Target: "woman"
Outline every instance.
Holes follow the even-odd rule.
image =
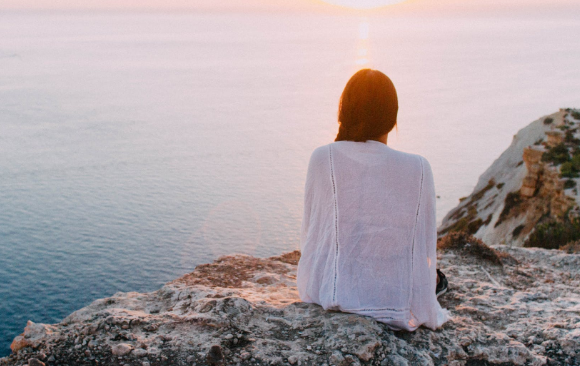
[[[449,318],[447,312],[437,302],[436,287],[440,281],[440,293],[446,285],[443,274],[439,277],[436,270],[436,230],[434,181],[429,163],[421,156],[397,151],[387,146],[387,136],[397,123],[398,101],[394,85],[387,76],[376,70],[365,69],[356,73],[348,82],[340,100],[339,113],[339,130],[335,142],[316,149],[311,156],[306,180],[304,213],[302,225],[301,246],[302,255],[298,267],[297,283],[302,301],[320,304],[323,308],[370,316],[386,324],[392,329],[412,331],[423,325],[435,330]]]

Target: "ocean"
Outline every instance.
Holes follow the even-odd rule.
[[[10,341],[21,332],[28,320],[51,324],[95,300],[122,291],[150,291],[222,255],[237,252],[267,257],[298,248],[305,174],[311,151],[335,139],[338,99],[347,80],[358,68],[375,67],[390,76],[398,90],[400,106],[398,129],[388,137],[392,148],[423,155],[430,161],[436,179],[438,221],[475,186],[478,177],[509,144],[514,134],[527,124],[562,107],[580,107],[580,23],[572,16],[396,16],[367,17],[341,15],[257,13],[1,12],[0,17],[0,357],[9,354]]]

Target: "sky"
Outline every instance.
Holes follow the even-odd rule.
[[[242,11],[246,10],[283,11],[341,12],[352,11],[326,3],[321,0],[0,0],[0,10],[13,9],[19,10],[24,9],[97,9],[101,10],[118,9],[161,10],[183,10],[181,9],[216,11]],[[473,12],[486,12],[543,11],[569,9],[580,9],[580,1],[576,0],[420,0],[408,0],[401,3],[388,6],[371,12],[446,12],[450,13]],[[331,2],[352,2],[356,4],[356,0],[327,0]],[[358,0],[362,1],[375,1],[373,0]]]

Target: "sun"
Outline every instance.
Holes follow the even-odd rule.
[[[404,0],[323,0],[324,2],[335,5],[356,9],[370,9],[382,7],[389,5],[403,2]]]

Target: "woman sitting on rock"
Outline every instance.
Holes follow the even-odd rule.
[[[306,180],[301,242],[302,255],[298,267],[297,279],[300,296],[303,301],[320,304],[324,309],[344,311],[372,317],[394,329],[414,330],[423,325],[432,329],[440,327],[448,318],[447,311],[437,302],[437,294],[445,291],[447,282],[436,268],[436,229],[434,181],[430,165],[422,156],[397,151],[387,146],[387,136],[397,123],[398,99],[394,85],[387,76],[376,70],[365,69],[358,72],[348,82],[340,100],[339,113],[339,130],[335,142],[317,148],[311,156]]]

